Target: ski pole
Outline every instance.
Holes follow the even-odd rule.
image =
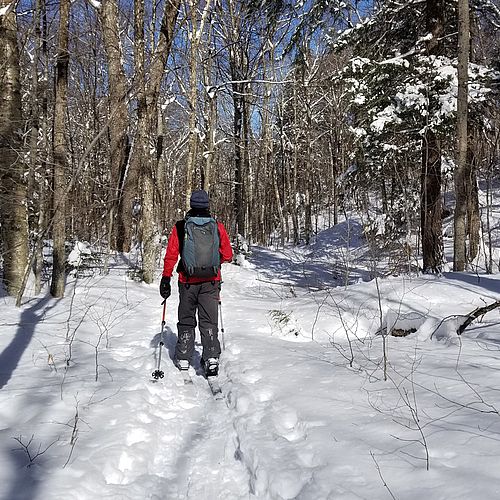
[[[156,380],[157,380],[164,377],[164,372],[160,369],[161,361],[162,348],[164,345],[163,338],[163,334],[165,322],[166,300],[166,299],[161,303],[163,304],[163,308],[161,328],[160,337],[159,348],[160,348],[158,360],[158,365],[156,370],[152,373],[152,377]]]
[[[218,304],[219,306],[219,314],[221,326],[221,333],[222,345],[222,349],[225,350],[224,330],[222,312],[222,306],[220,292],[220,286],[222,285],[222,281],[219,286]]]

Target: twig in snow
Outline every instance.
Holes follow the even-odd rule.
[[[12,438],[20,444],[21,448],[16,448],[12,451],[24,451],[28,458],[29,462],[26,467],[30,467],[33,464],[36,458],[43,454],[52,446],[57,442],[58,442],[59,438],[54,441],[48,445],[45,449],[41,450],[41,444],[40,444],[36,453],[33,453],[30,448],[34,437],[34,433],[26,444],[22,440],[23,438],[21,434],[19,437]]]
[[[386,488],[393,499],[393,500],[397,500],[385,480],[381,472],[380,467],[372,451],[370,451],[370,454],[375,464],[377,471],[382,482],[385,488]]]

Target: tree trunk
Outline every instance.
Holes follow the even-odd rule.
[[[338,223],[338,204],[337,181],[337,163],[339,159],[335,152],[338,150],[338,138],[335,133],[335,135],[331,136],[328,144],[329,148],[330,171],[330,175],[331,187],[329,190],[329,226],[332,226],[331,215],[331,208],[333,205],[333,225],[339,224]]]
[[[293,229],[293,241],[294,245],[298,245],[300,241],[300,225],[298,215],[298,191],[297,178],[299,166],[298,155],[300,145],[296,134],[294,134],[293,155],[293,176],[290,171],[290,165],[288,168],[288,174],[289,212],[291,213]],[[297,86],[295,83],[293,86],[293,110],[294,116],[293,123],[298,124],[298,106],[299,104]]]
[[[137,107],[137,127],[126,177],[123,181],[121,196],[119,202],[117,222],[117,232],[116,247],[119,252],[130,252],[132,241],[132,230],[134,225],[133,208],[137,197],[141,171],[141,167],[145,152],[144,138],[141,133],[146,127],[143,123],[146,105],[145,100],[145,83],[144,50],[145,46],[144,35],[144,2],[140,0],[134,0],[134,85],[136,93]]]
[[[206,137],[204,153],[206,158],[204,171],[202,177],[202,188],[210,194],[210,190],[212,177],[212,166],[214,162],[215,150],[217,106],[217,89],[210,85],[211,79],[210,75],[213,55],[210,49],[207,55],[207,61],[204,65],[203,69],[204,77],[204,83],[206,91],[205,104],[205,121]]]
[[[244,117],[243,110],[244,104],[242,95],[243,91],[243,84],[233,83],[233,101],[234,111],[233,122],[234,144],[234,181],[235,185],[234,192],[234,210],[236,221],[236,233],[245,237],[245,214],[243,192],[243,150],[244,146],[243,135],[243,123]]]
[[[196,54],[192,47],[189,64],[190,68],[189,75],[189,96],[188,100],[189,104],[189,120],[188,124],[189,130],[188,152],[186,166],[185,199],[186,210],[189,210],[189,202],[193,188],[194,173],[196,166],[196,161],[198,153],[198,133],[196,129],[196,114],[198,94],[198,78]],[[197,182],[195,188],[200,188]]]
[[[244,226],[244,235],[250,242],[252,241],[251,226],[250,209],[253,208],[253,194],[252,187],[253,167],[251,163],[249,148],[250,144],[250,132],[251,128],[250,119],[250,103],[247,97],[244,96],[242,101],[243,105],[243,114],[242,161],[243,188]],[[245,84],[245,93],[249,93],[249,86]]]
[[[480,238],[480,233],[481,221],[479,207],[479,197],[477,177],[477,161],[470,147],[467,153],[468,158],[467,162],[468,170],[466,179],[467,181],[467,226],[468,246],[466,258],[467,258],[467,262],[471,262],[475,259],[479,252]]]
[[[197,89],[198,85],[197,62],[197,54],[198,46],[193,35],[191,41],[189,64],[189,93],[188,97],[189,111],[189,123],[188,121],[189,133],[188,152],[186,168],[185,193],[185,207],[188,211],[190,207],[190,197],[193,186],[194,171],[196,163],[198,146],[198,134],[196,125],[197,121],[197,102],[198,94]],[[191,15],[195,16],[195,7],[192,1],[191,8]],[[194,32],[196,29],[195,17],[192,20]],[[197,182],[196,189],[200,187]]]
[[[69,43],[69,26],[70,0],[60,0],[60,16],[58,50],[56,62],[55,100],[53,134],[53,156],[54,160],[53,181],[53,222],[52,226],[53,246],[53,265],[51,287],[50,291],[52,296],[58,298],[64,296],[65,284],[65,239],[66,235],[65,222],[65,192],[66,188],[65,171],[67,166],[66,157],[67,148],[65,135],[68,79],[69,55],[68,47]]]
[[[282,245],[283,247],[285,243],[285,240],[288,241],[290,236],[289,221],[289,205],[290,191],[288,179],[289,177],[289,162],[286,158],[285,147],[285,133],[283,125],[283,105],[281,102],[276,109],[278,114],[277,118],[279,135],[279,152],[282,182],[281,189],[282,204],[283,208],[282,212],[284,227],[283,226]]]
[[[41,4],[40,0],[36,0],[33,23],[34,39],[33,59],[30,71],[31,87],[29,128],[30,132],[29,147],[29,170],[27,194],[28,202],[28,209],[30,228],[36,231],[34,221],[37,210],[35,193],[37,185],[36,182],[36,175],[38,155],[38,141],[40,129],[39,83],[38,74],[38,64],[42,41],[40,20],[41,16]]]
[[[421,201],[421,223],[423,266],[424,273],[438,273],[442,271],[443,257],[442,226],[441,169],[441,151],[440,142],[435,131],[428,127],[425,133],[422,146]],[[444,28],[444,0],[426,0],[426,20],[428,32],[432,34],[432,38],[427,43],[427,55],[440,55]]]
[[[467,261],[466,243],[467,233],[467,211],[471,189],[471,167],[467,160],[468,130],[467,124],[468,112],[468,65],[470,32],[469,27],[469,9],[468,0],[458,0],[458,89],[457,112],[457,138],[458,148],[457,163],[455,173],[455,196],[456,202],[454,216],[454,271],[464,271]]]
[[[41,152],[41,161],[39,191],[39,200],[37,228],[38,231],[35,252],[36,252],[33,267],[35,278],[35,294],[39,294],[42,289],[42,275],[44,263],[43,250],[43,239],[42,235],[46,232],[46,226],[48,217],[49,203],[49,195],[47,187],[48,167],[49,162],[48,157],[49,144],[48,105],[48,91],[47,84],[49,81],[49,57],[47,43],[48,26],[46,4],[45,0],[41,0],[39,5],[41,12],[42,25],[41,40],[41,52],[43,56],[43,92],[41,101],[40,118],[42,135]]]
[[[209,101],[208,106],[208,118],[206,123],[207,127],[207,141],[208,149],[205,153],[206,157],[205,169],[203,175],[203,189],[208,192],[210,192],[212,174],[215,152],[216,113],[217,105],[216,96],[214,92],[214,96],[210,95],[208,97]]]
[[[486,174],[486,219],[485,223],[486,227],[486,233],[488,237],[487,246],[487,250],[488,254],[486,257],[486,274],[493,274],[493,248],[492,225],[492,209],[493,205],[492,200],[493,196],[492,195],[493,190],[492,183],[492,172],[489,168]]]
[[[128,139],[127,135],[128,123],[127,94],[127,84],[122,61],[124,57],[120,40],[118,14],[118,0],[103,0],[101,7],[98,11],[103,33],[104,44],[107,60],[109,80],[109,90],[108,113],[112,118],[109,123],[110,155],[109,159],[110,169],[110,184],[108,188],[108,209],[109,213],[108,244],[113,249],[117,249],[114,219],[117,212],[121,189],[121,183],[124,176],[127,161]]]
[[[305,135],[305,157],[304,166],[305,194],[305,218],[304,222],[305,240],[306,245],[310,244],[313,231],[312,224],[312,196],[311,191],[313,186],[312,163],[312,114],[310,98],[308,86],[306,84],[304,76],[303,77],[302,82],[303,88],[300,90],[303,92],[305,103],[305,125],[305,129],[303,132]]]
[[[143,171],[142,180],[142,193],[143,201],[141,217],[142,219],[142,233],[143,255],[143,281],[148,284],[153,282],[155,277],[157,250],[159,236],[156,229],[155,213],[153,199],[154,201],[154,187],[153,176],[151,170],[152,164],[149,163],[143,167],[149,169]]]
[[[193,188],[193,180],[197,160],[199,139],[197,129],[198,73],[198,54],[206,20],[211,8],[211,0],[206,0],[200,19],[198,20],[197,8],[198,2],[190,0],[189,6],[191,22],[190,45],[189,68],[190,71],[188,100],[189,104],[189,143],[188,156],[186,168],[186,179],[185,188],[186,210],[190,208],[189,204],[191,191]],[[203,179],[202,169],[200,165],[200,177],[195,184],[194,188],[198,189],[203,186]]]
[[[271,175],[275,201],[279,219],[280,231],[280,245],[283,247],[285,243],[285,218],[283,210],[284,201],[281,198],[278,183],[278,176],[277,161],[275,157],[271,118],[271,103],[272,87],[271,83],[267,82],[268,79],[276,79],[276,74],[274,60],[274,51],[269,47],[263,54],[262,62],[263,68],[263,78],[266,82],[264,88],[264,96],[262,108],[262,156],[265,175]],[[266,232],[262,231],[262,243],[265,243],[264,238]],[[265,219],[272,218],[272,214],[269,214]],[[272,41],[267,44],[272,47]],[[257,185],[259,180],[257,175],[256,177]],[[267,76],[269,68],[269,77]]]
[[[149,138],[154,136],[157,141],[158,102],[161,84],[164,74],[164,70],[170,51],[179,8],[180,0],[169,0],[165,5],[160,31],[157,44],[153,51],[149,71],[148,83],[146,84],[144,60],[144,5],[140,0],[136,0],[135,7],[134,24],[136,39],[135,49],[136,81],[139,89],[138,96],[138,125],[129,170],[133,175],[124,192],[123,201],[129,204],[130,222],[129,232],[132,225],[132,205],[134,197],[134,192],[137,188],[136,176],[140,176],[140,184],[142,188],[141,218],[143,254],[143,280],[147,283],[151,283],[154,279],[156,267],[156,256],[157,244],[155,220],[154,185],[153,173],[156,162],[156,147],[154,153],[149,146]]]
[[[3,265],[3,279],[8,295],[16,295],[22,286],[23,279],[28,261],[28,229],[26,203],[26,188],[23,180],[24,168],[21,151],[21,137],[20,133],[23,129],[21,103],[21,96],[19,58],[19,53],[17,43],[17,21],[15,9],[16,3],[8,0],[0,0],[0,8],[7,7],[7,11],[0,18],[0,96],[0,211]]]
[[[422,239],[423,273],[437,273],[441,272],[443,261],[442,225],[441,168],[441,151],[439,141],[433,131],[428,130],[425,135],[423,149],[421,187],[422,196],[421,207],[421,227]]]

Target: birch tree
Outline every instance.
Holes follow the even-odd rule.
[[[22,142],[21,138],[23,127],[21,104],[21,96],[19,54],[17,42],[17,18],[15,9],[17,1],[0,0],[0,86],[1,90],[0,95],[0,219],[1,225],[3,269],[3,279],[8,295],[16,295],[21,288],[28,260],[28,233],[26,195],[26,185],[23,178],[25,167],[21,150]]]

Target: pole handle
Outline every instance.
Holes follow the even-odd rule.
[[[162,327],[165,323],[165,319],[166,305],[166,299],[164,299],[162,303],[163,307],[162,318]]]

